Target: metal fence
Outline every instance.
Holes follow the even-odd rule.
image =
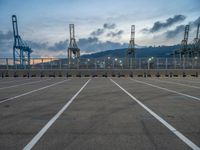
[[[52,58],[32,58],[30,62],[30,65],[23,65],[17,64],[13,65],[13,59],[11,58],[0,58],[0,69],[36,69],[34,70],[43,69],[41,70],[49,69],[53,70],[54,69],[200,69],[200,59],[195,57],[196,58],[181,58],[183,59],[175,58],[153,58],[155,57],[147,58],[138,58],[134,59],[120,58],[116,58],[106,57],[108,58],[87,59],[79,59],[79,61],[75,59],[72,59],[69,64],[68,59]]]

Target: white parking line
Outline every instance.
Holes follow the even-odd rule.
[[[133,79],[130,79],[136,82],[148,85],[152,87],[153,87],[163,90],[173,93],[181,95],[187,97],[200,101],[200,98],[186,94],[178,92],[174,90],[172,90],[162,87],[152,84],[137,80]]]
[[[195,144],[189,139],[176,129],[162,118],[158,115],[145,105],[136,98],[122,87],[117,83],[111,79],[109,79],[123,91],[128,95],[136,102],[147,111],[160,122],[166,127],[179,138],[186,144],[191,148],[194,150],[200,150],[200,147],[199,147]]]
[[[35,81],[31,82],[28,82],[20,84],[10,86],[6,87],[4,87],[0,88],[0,90],[5,89],[16,87],[23,85],[26,85],[40,82],[51,80],[52,79],[46,79],[44,80]]]
[[[39,91],[53,86],[60,84],[64,82],[69,81],[67,78],[66,80],[58,82],[55,83],[44,87],[33,90],[19,95],[6,99],[2,101],[0,101],[0,104],[8,101],[13,100],[26,95]]]
[[[162,80],[149,78],[152,80],[160,81],[161,82],[174,84],[183,86],[193,88],[200,89],[200,87],[196,86],[189,85],[180,83],[174,81],[174,82]]]
[[[86,86],[90,81],[92,79],[89,79],[81,88],[66,104],[61,108],[63,109],[60,109],[58,113],[50,120],[48,122],[33,138],[23,149],[24,150],[31,150],[34,146],[46,132],[52,125],[68,107],[74,100],[79,94]]]

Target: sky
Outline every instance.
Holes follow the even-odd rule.
[[[0,57],[12,57],[12,53],[13,39],[11,17],[13,14],[17,15],[19,31],[21,37],[33,50],[32,57],[61,57],[65,58],[67,55],[67,49],[69,42],[69,24],[71,23],[75,24],[75,33],[77,44],[81,50],[81,54],[92,53],[94,52],[128,47],[131,25],[135,25],[136,29],[135,42],[138,47],[143,46],[175,45],[180,43],[183,37],[184,27],[185,25],[190,24],[190,28],[189,41],[191,42],[195,37],[196,27],[200,20],[200,0],[0,0]]]

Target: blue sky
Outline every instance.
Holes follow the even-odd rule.
[[[76,28],[76,34],[77,42],[82,51],[82,54],[109,49],[121,48],[127,46],[130,36],[130,26],[135,23],[136,27],[136,44],[143,46],[156,45],[168,45],[179,44],[183,35],[182,30],[184,25],[191,24],[190,42],[195,37],[195,21],[199,21],[200,13],[200,0],[139,0],[70,0],[0,0],[0,18],[1,22],[0,27],[0,53],[1,57],[5,57],[12,56],[12,34],[8,31],[12,31],[11,20],[12,14],[17,14],[20,34],[31,46],[34,50],[33,56],[38,57],[62,57],[66,56],[66,50],[68,42],[69,32],[68,27],[69,23],[74,23]],[[104,31],[100,34],[90,34],[99,30]],[[104,28],[105,24],[110,26],[114,25],[113,28]]]

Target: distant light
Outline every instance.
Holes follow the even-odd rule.
[[[110,57],[107,58],[110,59]]]
[[[116,61],[119,59],[115,58],[115,62]]]
[[[193,57],[196,59],[198,59],[198,57]]]
[[[90,61],[90,59],[87,59],[87,61]]]

